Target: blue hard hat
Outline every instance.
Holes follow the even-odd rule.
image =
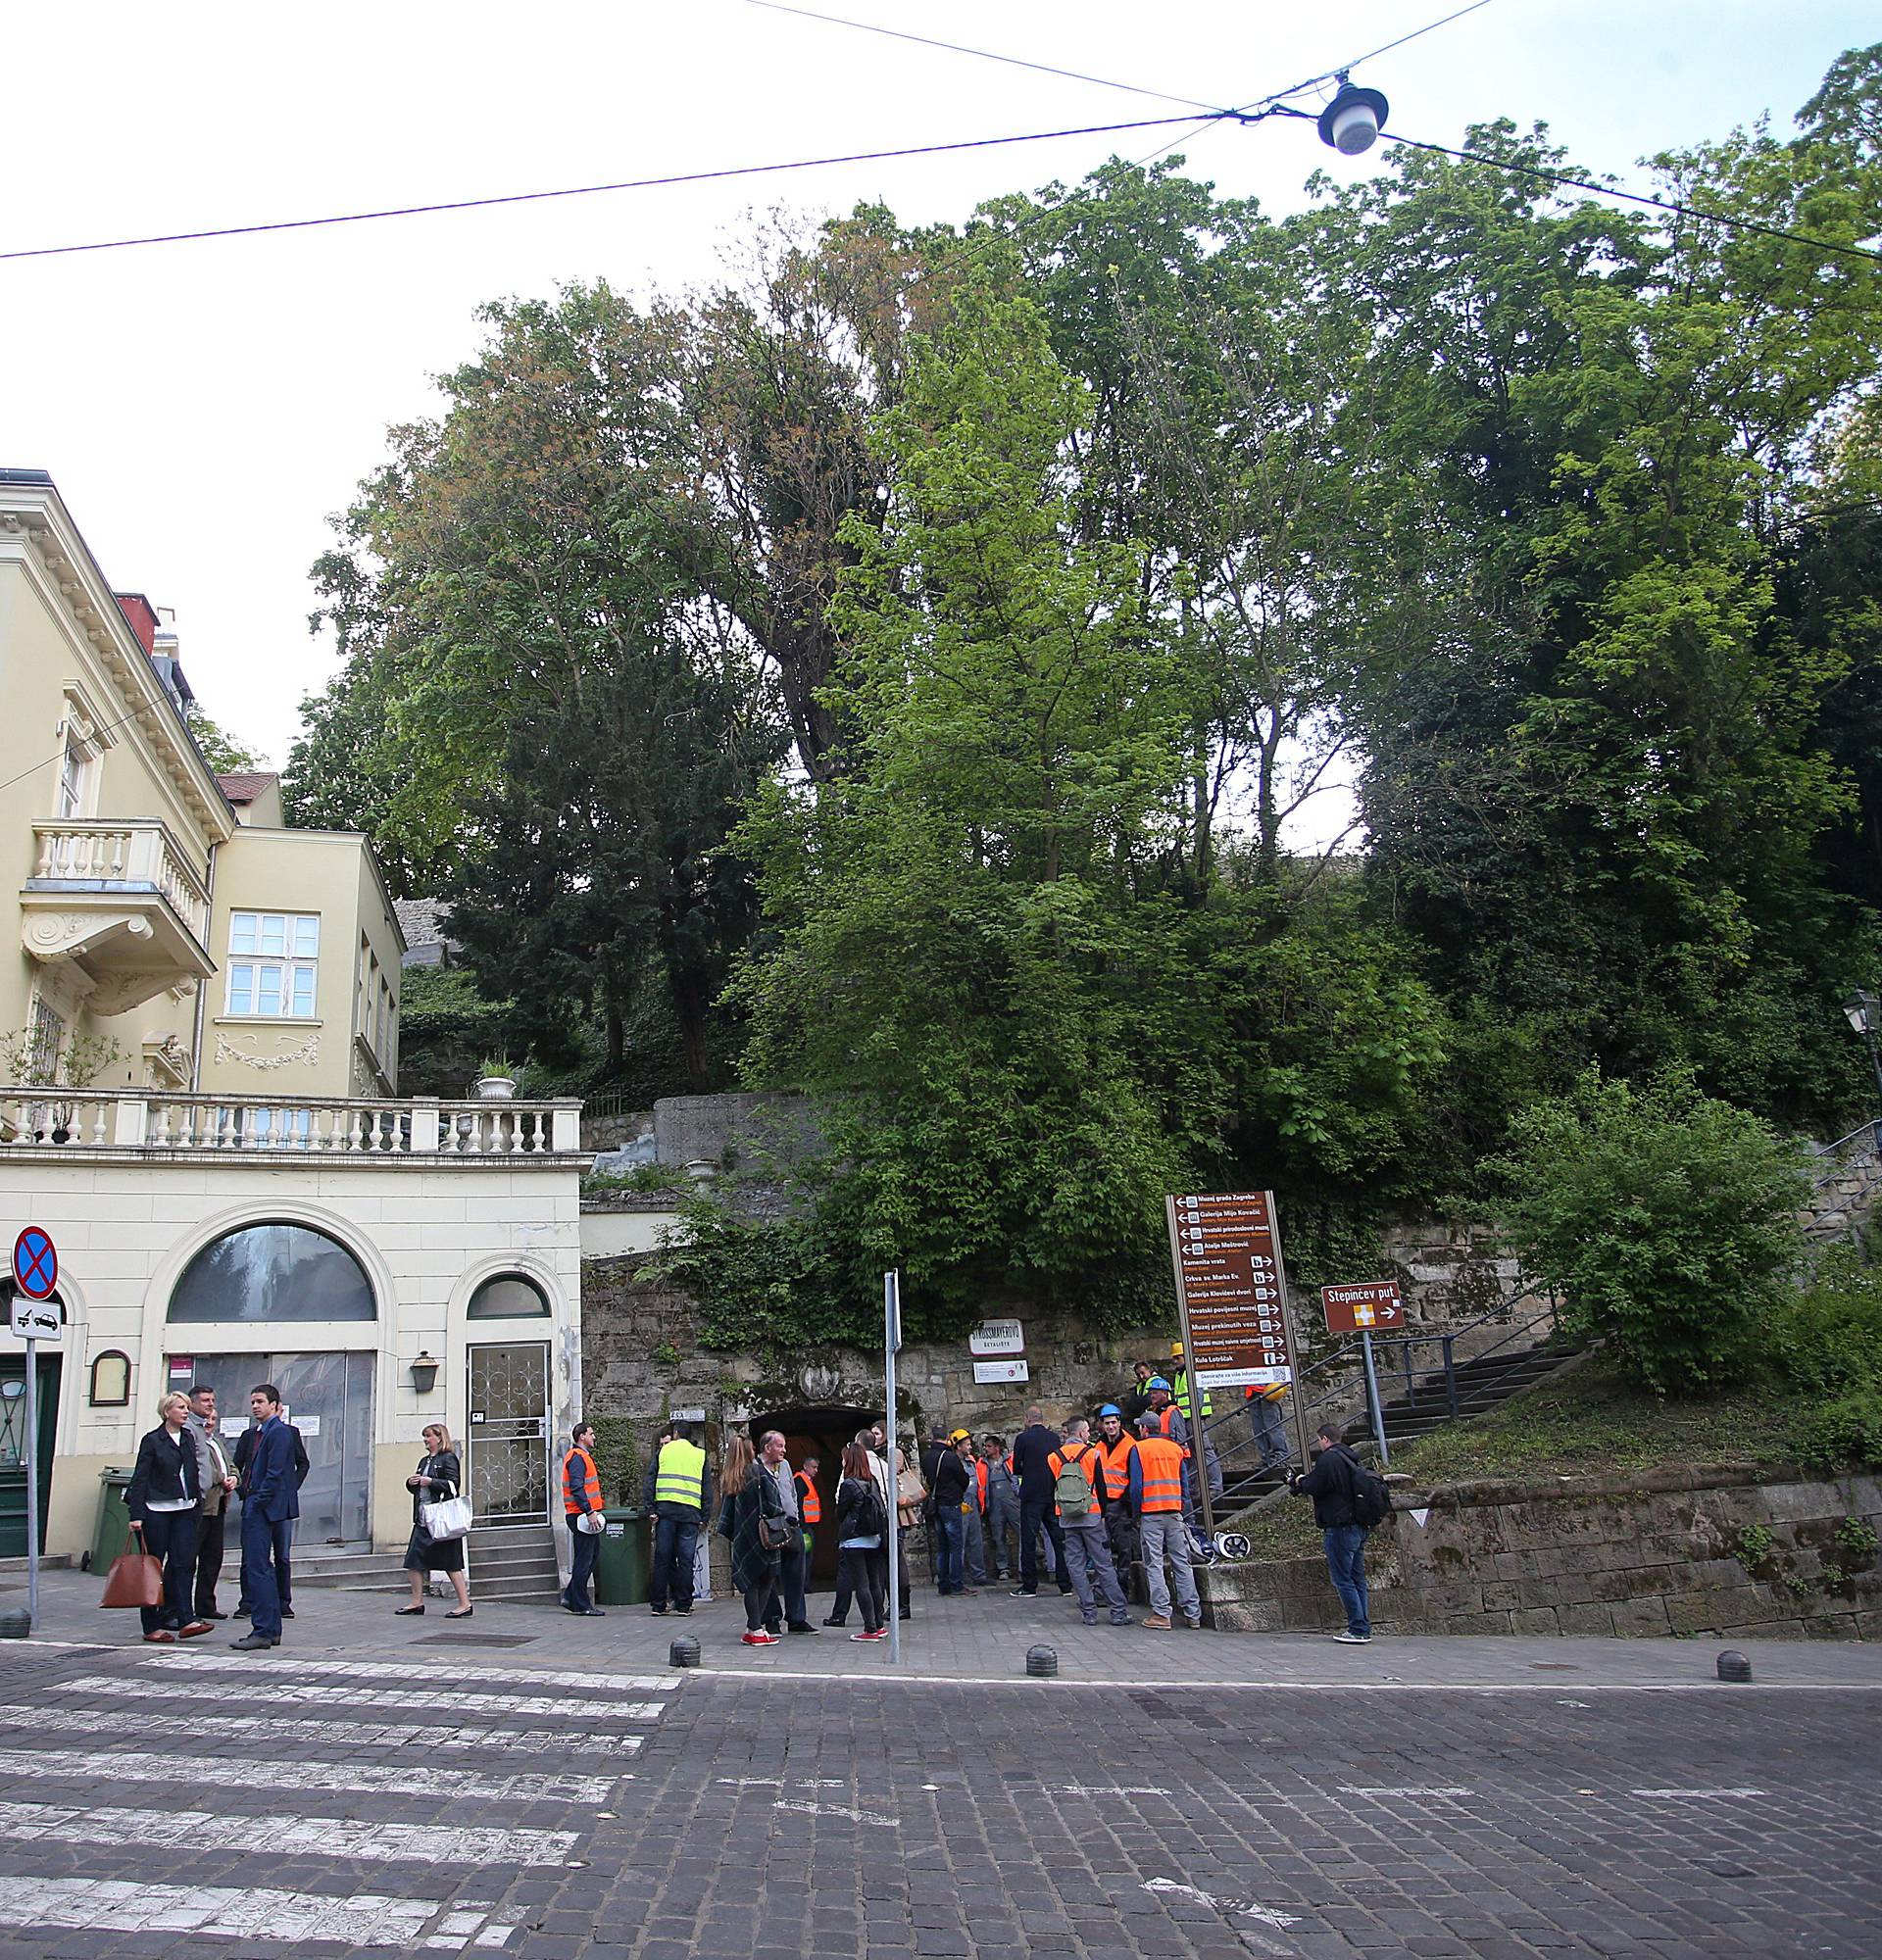
[[[1108,1402],[1100,1407],[1099,1414],[1101,1418],[1114,1416],[1121,1418],[1122,1412],[1120,1407],[1114,1403]]]
[[[1161,1376],[1153,1376],[1146,1386],[1147,1391],[1161,1390],[1166,1393],[1170,1393],[1170,1384],[1166,1379]]]

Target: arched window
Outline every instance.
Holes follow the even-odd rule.
[[[548,1316],[551,1310],[546,1295],[536,1282],[520,1274],[510,1273],[489,1278],[478,1284],[471,1297],[466,1313],[469,1319],[508,1319]]]
[[[172,1295],[168,1318],[173,1322],[329,1322],[376,1319],[376,1308],[370,1281],[354,1255],[329,1235],[305,1225],[272,1221],[243,1228],[210,1244],[190,1260]]]
[[[94,1407],[127,1406],[129,1400],[130,1363],[128,1355],[122,1350],[108,1349],[93,1357],[90,1370],[88,1404]]]

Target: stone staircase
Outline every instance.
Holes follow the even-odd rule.
[[[556,1547],[547,1524],[474,1526],[469,1538],[467,1562],[473,1600],[552,1603],[560,1587]],[[350,1592],[391,1594],[407,1592],[411,1581],[403,1569],[404,1552],[296,1547],[293,1570],[295,1585]]]

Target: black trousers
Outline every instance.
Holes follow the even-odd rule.
[[[159,1607],[140,1609],[143,1633],[149,1634],[162,1628],[178,1629],[193,1619],[193,1595],[198,1521],[195,1509],[173,1512],[149,1511],[142,1521],[141,1537],[144,1552],[163,1561],[163,1599]]]
[[[1053,1496],[1049,1491],[1044,1496],[1027,1496],[1022,1493],[1020,1510],[1021,1590],[1036,1593],[1039,1580],[1037,1545],[1038,1531],[1043,1525],[1052,1548],[1056,1582],[1062,1593],[1072,1591],[1065,1563],[1065,1542]]]
[[[864,1631],[874,1632],[885,1625],[883,1596],[877,1589],[877,1572],[874,1549],[867,1547],[838,1549],[838,1586],[845,1598],[853,1592],[861,1607]]]
[[[194,1588],[194,1605],[196,1618],[208,1617],[216,1611],[216,1588],[224,1561],[226,1506],[213,1514],[202,1512],[197,1513],[197,1544]]]

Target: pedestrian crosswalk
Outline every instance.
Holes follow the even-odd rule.
[[[271,1657],[262,1665],[207,1652],[130,1653],[115,1671],[79,1671],[0,1702],[0,1952],[33,1931],[140,1935],[139,1953],[283,1953],[312,1939],[378,1950],[485,1954],[520,1945],[530,1912],[506,1893],[582,1864],[586,1814],[631,1801],[633,1758],[673,1704],[679,1681],[651,1676],[460,1664],[433,1687],[420,1664]],[[229,1787],[267,1791],[266,1805],[225,1800]]]

